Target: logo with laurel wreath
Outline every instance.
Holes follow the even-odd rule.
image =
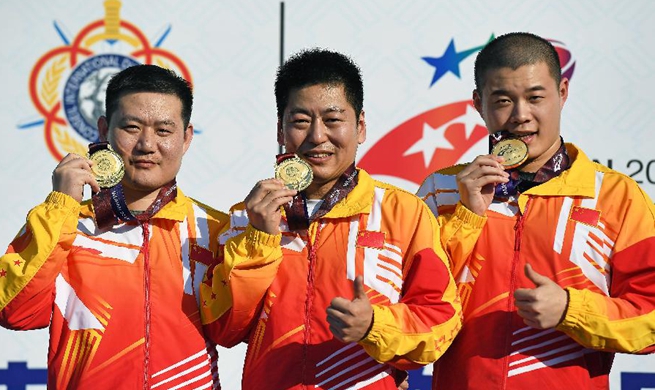
[[[58,22],[54,21],[54,27],[64,44],[45,53],[37,62],[30,73],[29,84],[30,97],[38,113],[38,119],[27,121],[18,125],[20,129],[43,126],[46,145],[55,159],[59,160],[69,153],[84,155],[87,151],[88,144],[100,140],[96,122],[98,117],[104,114],[104,102],[106,86],[112,75],[128,67],[139,64],[153,64],[174,70],[192,84],[192,79],[188,68],[177,56],[160,46],[172,29],[170,25],[166,27],[155,42],[151,43],[140,29],[131,23],[120,19],[121,0],[104,0],[105,18],[90,23],[84,27],[72,38]]]

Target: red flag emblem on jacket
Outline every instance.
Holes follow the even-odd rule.
[[[586,208],[578,206],[574,206],[571,211],[570,219],[587,225],[597,227],[600,219],[600,211],[593,209]]]

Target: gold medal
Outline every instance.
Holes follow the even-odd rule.
[[[119,184],[124,175],[124,165],[120,156],[108,145],[107,148],[98,150],[88,156],[94,163],[91,169],[99,186],[102,188],[109,188]]]
[[[491,154],[504,158],[502,164],[506,170],[509,169],[515,168],[523,164],[528,159],[528,145],[520,139],[512,138],[499,141],[492,149]]]
[[[313,172],[310,165],[295,155],[294,157],[286,159],[277,164],[275,168],[275,177],[282,180],[285,184],[287,188],[301,191],[307,188],[311,183],[313,179]]]

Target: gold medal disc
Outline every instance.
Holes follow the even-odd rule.
[[[287,188],[301,191],[307,188],[311,183],[313,179],[313,172],[311,166],[300,158],[296,156],[285,160],[276,165],[275,170],[275,177],[282,180],[285,184]]]
[[[102,188],[109,188],[119,184],[124,175],[124,165],[120,156],[109,147],[108,149],[100,149],[87,157],[95,163],[91,168],[98,184]]]
[[[506,170],[509,169],[515,168],[523,164],[528,159],[528,147],[526,143],[519,139],[514,138],[510,139],[506,139],[498,142],[492,149],[491,154],[505,158],[502,164]]]

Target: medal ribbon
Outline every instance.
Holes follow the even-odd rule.
[[[349,166],[339,178],[335,184],[323,198],[323,202],[320,206],[318,211],[313,215],[312,219],[315,220],[320,218],[326,214],[339,202],[343,199],[354,189],[358,182],[358,172],[355,167],[354,163]]]
[[[276,155],[276,164],[279,164],[284,161],[295,156],[295,153],[283,153],[285,154],[280,154]]]
[[[92,200],[96,223],[99,229],[105,229],[121,222],[136,221],[143,223],[149,220],[153,216],[164,206],[176,197],[177,193],[177,187],[175,179],[161,187],[155,200],[146,211],[136,216],[132,214],[126,204],[122,184],[119,184],[111,188],[104,189],[92,196]]]
[[[122,189],[122,184],[119,184],[113,187],[101,189],[101,191],[92,195],[92,201],[96,224],[100,230],[112,226],[120,220],[125,221],[132,221],[136,219],[131,213],[127,207]]]
[[[553,178],[558,176],[570,167],[570,158],[567,151],[562,137],[560,137],[561,144],[559,148],[551,158],[530,178],[531,174],[525,172],[521,172],[518,168],[508,170],[509,176],[509,182],[496,185],[495,190],[495,198],[506,198],[526,191]],[[490,147],[492,147],[498,142],[508,136],[510,132],[501,132],[490,135]]]

